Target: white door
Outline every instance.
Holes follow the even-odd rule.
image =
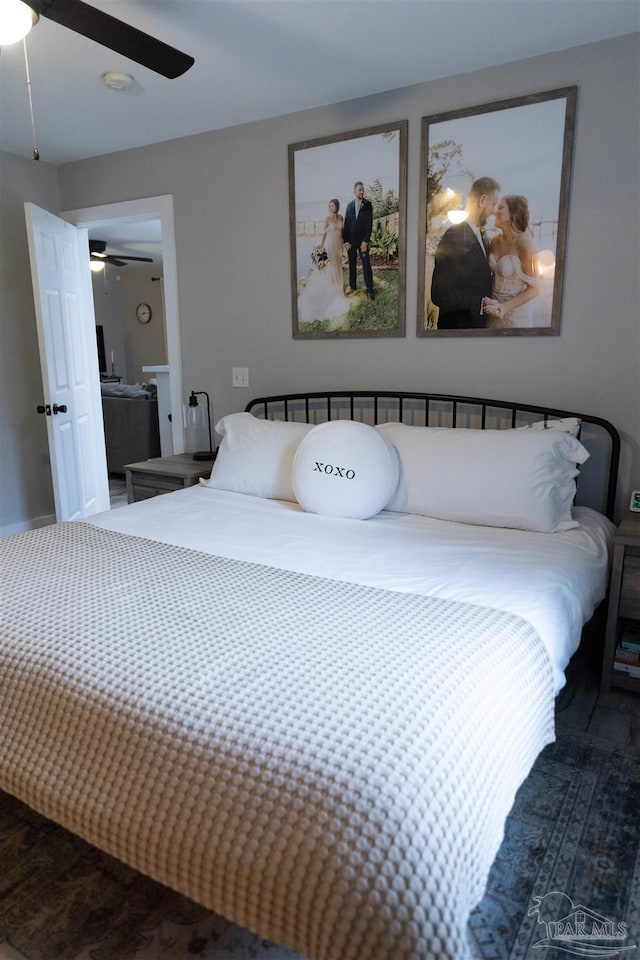
[[[57,521],[80,519],[109,508],[109,491],[98,366],[93,298],[89,267],[87,231],[76,227],[31,203],[25,203],[25,209],[43,386],[43,414],[46,418]]]

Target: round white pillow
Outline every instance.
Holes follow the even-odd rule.
[[[300,442],[294,458],[292,473],[292,484],[295,497],[305,511],[333,516],[366,519],[384,509],[394,495],[399,481],[399,459],[396,449],[388,439],[373,427],[351,420],[335,420],[316,425]]]

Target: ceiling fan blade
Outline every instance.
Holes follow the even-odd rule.
[[[39,14],[107,47],[112,50],[170,79],[177,78],[187,71],[194,63],[194,58],[80,0],[27,0],[28,4]]]
[[[153,263],[153,258],[149,257],[144,257],[121,255],[106,254],[106,241],[100,240],[89,239],[90,259],[110,263],[114,265],[121,266],[127,265],[126,261],[135,261]]]

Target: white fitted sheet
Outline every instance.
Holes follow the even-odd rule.
[[[89,521],[104,528],[189,548],[206,553],[364,585],[474,603],[511,612],[531,622],[541,638],[552,662],[556,694],[565,683],[564,670],[579,644],[581,630],[606,592],[609,548],[615,527],[608,519],[590,508],[575,508],[576,529],[550,534],[468,525],[385,511],[366,521],[307,514],[295,503],[271,500],[223,491],[199,485],[96,515]]]

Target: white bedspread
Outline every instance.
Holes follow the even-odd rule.
[[[97,524],[74,523],[39,529],[0,542],[4,570],[0,655],[0,786],[111,854],[265,937],[278,941],[314,960],[465,960],[467,915],[481,896],[516,791],[541,749],[553,738],[553,686],[550,660],[532,625],[510,613],[411,593],[386,590],[226,559],[101,529]],[[398,542],[410,547],[412,526],[397,518],[365,525],[359,549],[347,550],[344,530],[277,504],[253,516],[288,516],[279,548],[301,560],[308,551],[334,555],[336,568],[363,560],[373,578],[373,551],[385,556],[385,538],[375,532],[395,523]],[[197,490],[192,496],[171,495],[110,515],[111,524],[166,518],[160,507],[176,508],[175,529],[187,527],[185,507],[195,496],[212,511],[222,497]],[[233,541],[232,527],[219,518],[211,524],[218,539]],[[255,532],[267,555],[267,523]],[[315,542],[307,524],[325,532]],[[238,500],[222,498],[233,514]]]
[[[254,931],[316,960],[464,960],[467,915],[481,897],[514,797],[540,750],[553,738],[553,700],[584,623],[606,591],[608,546],[614,526],[594,511],[577,508],[578,529],[552,535],[468,526],[386,512],[365,522],[306,514],[295,504],[263,500],[199,486],[96,516],[90,522],[46,528],[0,542],[3,566],[0,660],[0,786],[106,851]]]
[[[581,526],[563,533],[547,534],[467,525],[387,512],[365,521],[306,514],[296,503],[274,501],[216,490],[201,485],[92,517],[91,521],[103,527],[229,557],[386,589],[454,599],[505,610],[527,619],[540,635],[553,664],[555,693],[565,684],[564,670],[579,644],[582,627],[607,592],[609,546],[615,528],[608,519],[590,508],[575,508],[574,515]]]

